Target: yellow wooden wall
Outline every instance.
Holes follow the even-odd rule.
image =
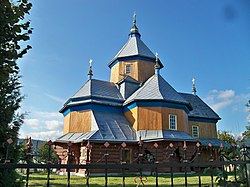
[[[126,112],[125,111],[125,115],[128,120],[132,125],[135,130],[169,130],[169,114],[177,115],[177,130],[182,131],[189,133],[188,121],[188,117],[185,111],[180,109],[175,109],[164,107],[136,107],[131,110]]]
[[[192,126],[198,126],[199,128],[199,138],[217,138],[217,132],[216,123],[199,122],[193,121],[189,121],[189,131],[191,136],[192,134]]]
[[[73,133],[76,132],[89,132],[91,131],[91,127],[92,111],[88,110],[89,111],[75,111],[71,112],[67,115],[64,118],[64,134],[71,132]]]
[[[150,77],[154,74],[154,63],[146,61],[138,60],[133,60],[129,61],[125,61],[127,62],[121,61],[116,64],[111,68],[110,81],[111,82],[117,83],[118,82],[122,79],[124,78],[126,64],[131,64],[131,74],[126,74],[137,80],[140,82],[144,82]]]

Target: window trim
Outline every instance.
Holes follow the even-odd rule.
[[[199,126],[197,125],[192,125],[192,137],[195,138],[199,138]],[[194,127],[198,128],[197,129],[197,136],[194,136]]]
[[[177,115],[173,114],[169,114],[169,130],[177,130]],[[175,122],[175,129],[171,128],[171,116],[174,116]]]
[[[128,75],[132,73],[132,64],[125,64],[125,74]]]

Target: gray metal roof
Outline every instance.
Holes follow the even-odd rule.
[[[126,75],[128,76],[126,76],[118,82],[117,83],[118,85],[124,82],[128,82],[136,84],[140,84],[140,82],[130,76]]]
[[[190,103],[193,109],[193,110],[189,112],[188,116],[191,117],[206,118],[210,119],[214,119],[218,120],[221,119],[218,114],[217,114],[204,102],[196,95],[184,93],[179,93],[182,97]]]
[[[222,143],[224,147],[230,147],[231,145],[231,144],[222,140],[221,140],[214,138],[209,138],[207,139],[198,139],[198,140],[202,145],[203,146],[208,146],[209,143],[211,143],[213,147],[220,147],[221,142]]]
[[[120,92],[115,84],[111,82],[93,79],[89,79],[70,99],[66,102],[64,106],[60,111],[61,112],[66,108],[69,106],[77,105],[81,104],[90,103],[96,103],[110,105],[117,105],[122,106],[124,99]]]
[[[169,130],[141,130],[137,132],[137,135],[139,138],[140,136],[142,141],[157,141],[162,140],[179,141],[198,141],[185,132],[181,131]]]
[[[123,57],[136,56],[138,55],[139,56],[147,57],[155,59],[155,56],[151,51],[144,43],[139,37],[130,37],[126,44],[122,47],[122,48],[116,55],[112,61],[116,60],[115,59]]]
[[[85,140],[87,140],[97,131],[93,131],[91,132],[72,133],[68,133],[58,138],[57,139],[55,142],[65,142],[63,143],[71,141],[73,143],[79,143]]]
[[[123,100],[123,98],[119,91],[114,83],[106,81],[98,80],[94,79],[90,79],[80,88],[72,98],[79,98],[91,96],[106,98],[112,99]]]
[[[90,138],[91,140],[120,141],[131,141],[136,140],[136,134],[132,127],[128,121],[122,113],[101,112],[94,111],[93,111],[95,119],[97,125],[99,130]]]
[[[183,98],[180,95],[168,82],[163,79],[161,75],[157,74],[155,74],[145,82],[141,88],[140,88],[129,97],[124,103],[125,105],[133,101],[138,100],[162,100],[171,102],[182,103],[188,105],[190,104]]]

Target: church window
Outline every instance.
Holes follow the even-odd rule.
[[[177,130],[177,115],[169,114],[169,129],[172,130]]]
[[[131,74],[131,64],[126,64],[125,67],[125,74]]]
[[[199,127],[197,126],[192,126],[192,135],[194,138],[198,138],[199,136]]]

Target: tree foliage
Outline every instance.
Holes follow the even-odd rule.
[[[236,144],[237,143],[237,139],[236,138],[233,134],[228,131],[218,131],[218,139],[222,140],[231,144],[233,143]]]
[[[12,162],[16,162],[18,158],[18,152],[19,154],[17,143],[18,134],[20,127],[23,122],[23,115],[16,112],[20,108],[20,104],[23,98],[20,92],[21,85],[19,81],[20,76],[19,73],[19,68],[16,61],[23,56],[32,47],[28,45],[24,46],[22,42],[30,39],[29,35],[32,33],[32,28],[30,28],[30,21],[25,20],[25,15],[29,14],[32,4],[25,0],[12,1],[10,0],[0,0],[0,117],[0,162],[5,162],[6,153],[8,149],[8,159]],[[16,177],[14,171],[8,169],[8,172],[0,170],[0,186],[13,186]],[[7,142],[10,137],[13,141],[13,143]]]
[[[41,144],[39,148],[37,154],[39,164],[40,163],[47,163],[48,160],[49,162],[49,157],[51,162],[52,163],[57,164],[58,162],[58,158],[53,148],[53,144],[51,147],[50,152],[50,157],[49,155],[49,146],[47,142],[45,142]]]
[[[242,141],[244,141],[250,138],[250,99],[246,105],[248,112],[249,112],[248,117],[248,126],[246,126],[246,130],[242,133]]]

